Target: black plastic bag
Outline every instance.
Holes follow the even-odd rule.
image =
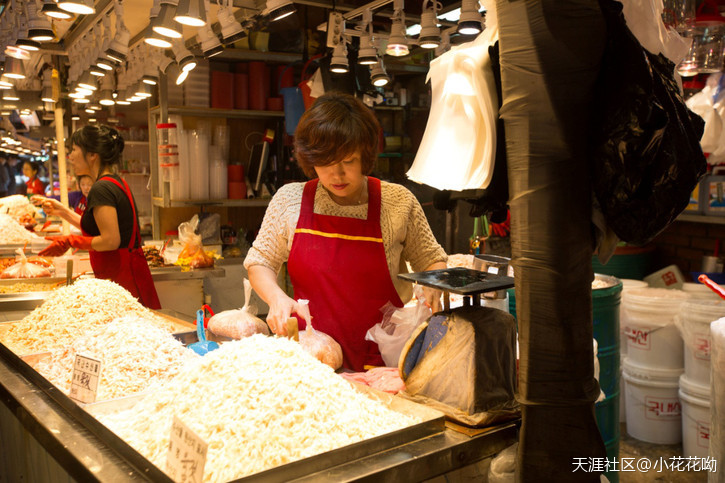
[[[646,244],[672,222],[687,206],[692,191],[706,169],[706,161],[699,144],[704,128],[704,121],[687,108],[674,78],[674,64],[663,56],[649,53],[640,44],[625,24],[620,2],[602,0],[600,4],[607,22],[608,38],[598,82],[598,95],[593,117],[592,148],[593,175],[592,186],[607,223],[621,240],[637,245]]]

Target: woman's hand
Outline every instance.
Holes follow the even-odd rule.
[[[60,216],[60,211],[64,209],[64,206],[60,202],[56,200],[51,198],[47,198],[41,195],[33,195],[30,200],[34,205],[42,207],[43,211],[49,216]]]
[[[424,300],[423,301],[425,305],[431,309],[432,313],[440,312],[441,308],[441,301],[442,291],[429,287],[424,286],[422,288]]]
[[[307,311],[296,301],[285,294],[281,292],[269,305],[269,310],[266,321],[272,332],[283,337],[287,335],[287,319],[294,313],[306,318]],[[306,320],[307,324],[311,321]]]

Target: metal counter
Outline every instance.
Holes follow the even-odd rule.
[[[0,345],[0,429],[0,446],[15,450],[0,452],[0,481],[154,481],[171,481],[166,475],[53,386],[5,347]],[[433,435],[368,455],[359,455],[334,467],[316,471],[312,467],[301,473],[305,460],[244,478],[240,481],[378,481],[386,482],[421,481],[456,470],[489,457],[515,442],[517,438],[517,423],[506,423],[481,434],[470,436],[448,429]],[[295,476],[289,479],[285,466]]]

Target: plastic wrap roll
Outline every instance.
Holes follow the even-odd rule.
[[[209,183],[209,197],[212,199],[227,199],[227,164],[221,153],[221,148],[218,146],[212,146],[210,149],[210,160]]]
[[[202,130],[191,130],[189,140],[190,164],[190,199],[195,200],[205,200],[209,198],[209,142],[208,131]]]
[[[711,368],[710,435],[710,443],[709,454],[711,458],[719,463],[725,462],[725,417],[722,412],[725,408],[725,317],[711,323],[710,327],[711,349]],[[708,472],[708,483],[722,482],[723,469],[719,468],[717,472]]]

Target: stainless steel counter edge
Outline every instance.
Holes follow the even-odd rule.
[[[216,278],[223,278],[225,275],[225,270],[219,267],[195,269],[187,271],[181,271],[180,267],[157,267],[150,269],[152,278],[155,282],[162,281],[184,280],[193,279]]]
[[[171,481],[165,474],[129,447],[128,455],[122,456],[123,449],[114,448],[108,441],[115,438],[122,446],[128,446],[49,383],[37,375],[38,381],[31,381],[18,371],[21,361],[5,347],[0,345],[0,399],[22,425],[68,473],[72,477],[80,481]],[[67,399],[65,408],[57,399]]]

